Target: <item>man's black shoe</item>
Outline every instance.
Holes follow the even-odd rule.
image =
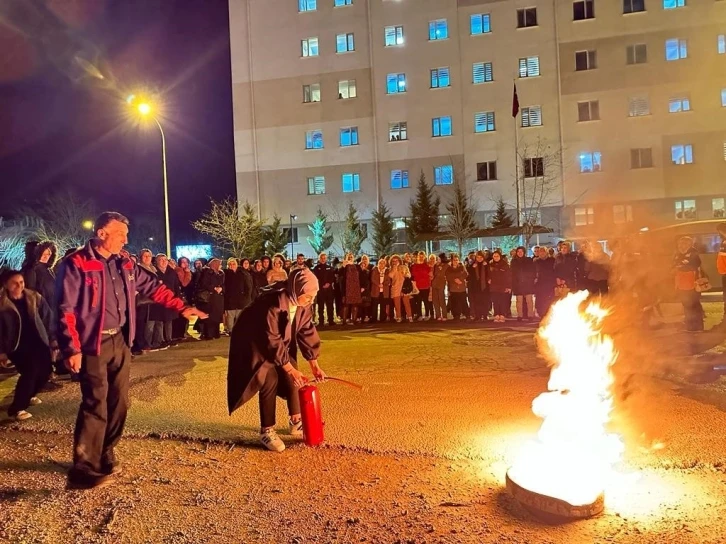
[[[108,475],[96,476],[72,474],[69,474],[67,481],[66,489],[71,490],[87,490],[96,488],[105,487],[113,483],[113,479]]]
[[[118,475],[122,473],[122,467],[119,462],[107,463],[109,464],[103,463],[101,468],[102,474],[109,476],[113,476]]]

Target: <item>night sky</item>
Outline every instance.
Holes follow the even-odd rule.
[[[0,50],[0,215],[9,216],[17,204],[26,203],[57,187],[71,187],[96,200],[100,208],[113,209],[129,215],[154,214],[163,219],[163,206],[160,133],[155,126],[140,127],[128,118],[123,97],[140,86],[164,98],[161,122],[166,134],[172,234],[175,243],[188,241],[195,233],[188,223],[206,210],[209,196],[220,199],[235,192],[235,176],[227,0],[9,0],[0,4]]]

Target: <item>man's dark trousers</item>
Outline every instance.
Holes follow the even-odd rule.
[[[325,289],[320,289],[317,296],[318,324],[323,326],[324,322],[324,308],[327,313],[328,321],[327,320],[328,325],[334,325],[334,315],[333,311],[334,293],[332,288]]]
[[[104,474],[104,468],[114,463],[114,449],[122,435],[127,415],[131,354],[122,332],[114,335],[102,335],[100,355],[84,355],[80,376],[82,401],[77,418],[74,436],[74,464],[71,475],[81,477],[98,477]]]

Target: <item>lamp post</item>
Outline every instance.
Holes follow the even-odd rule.
[[[142,118],[151,118],[156,124],[161,134],[162,150],[162,160],[163,182],[164,202],[166,250],[167,257],[171,258],[170,228],[169,211],[168,186],[166,158],[166,144],[164,131],[158,119],[153,113],[154,109],[150,103],[131,94],[127,99],[127,103],[131,106],[135,113]]]
[[[294,214],[290,214],[290,228],[289,233],[291,244],[291,253],[290,258],[292,261],[295,257],[294,252],[294,247],[293,226],[293,221],[297,220],[297,215]]]

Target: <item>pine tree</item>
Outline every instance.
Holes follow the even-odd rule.
[[[373,253],[377,256],[389,255],[392,253],[395,241],[394,222],[390,210],[385,203],[382,203],[379,209],[372,214],[372,227],[373,231],[372,242]]]
[[[356,209],[352,202],[349,202],[348,211],[345,221],[344,229],[341,235],[341,243],[344,253],[353,253],[354,256],[359,254],[363,243],[367,236],[361,225]]]
[[[454,184],[454,191],[451,201],[446,207],[448,219],[447,217],[446,232],[457,242],[459,254],[462,255],[463,243],[471,238],[476,232],[478,228],[475,219],[476,210],[470,195],[466,193],[465,184],[457,180]]]
[[[497,206],[495,214],[491,222],[491,228],[508,228],[514,226],[514,221],[508,213],[506,204],[501,196],[497,201]]]
[[[314,221],[309,227],[312,237],[307,237],[307,241],[314,251],[318,254],[322,253],[332,246],[334,239],[334,235],[330,232],[331,228],[327,224],[328,216],[323,212],[322,208],[318,208],[317,215]]]
[[[416,198],[410,202],[411,218],[411,229],[417,234],[425,234],[437,232],[439,227],[439,220],[440,198],[434,191],[433,187],[428,185],[425,174],[421,171],[417,188]]]
[[[243,246],[243,252],[239,257],[246,256],[250,258],[255,258],[261,256],[264,246],[264,229],[262,223],[259,219],[256,209],[247,201],[244,202],[240,219],[243,227],[243,231],[247,233],[245,239]]]
[[[268,255],[281,254],[286,255],[287,244],[290,243],[291,232],[286,233],[281,226],[281,219],[276,213],[273,217],[272,223],[265,228],[264,233],[264,242],[265,250]]]

